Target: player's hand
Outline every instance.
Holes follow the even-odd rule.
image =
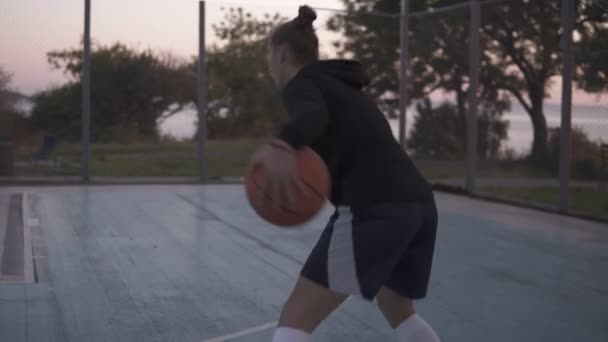
[[[296,201],[293,184],[299,191],[303,192],[305,187],[297,173],[296,160],[296,152],[286,143],[280,140],[276,140],[271,143],[263,146],[253,158],[249,168],[263,167],[265,176],[261,183],[262,191],[258,193],[264,198],[260,199],[267,202],[273,199],[274,208],[278,210],[279,204],[287,200],[289,204],[294,205]]]

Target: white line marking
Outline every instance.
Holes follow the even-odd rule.
[[[28,195],[25,191],[22,195],[22,215],[24,247],[24,279],[23,277],[25,283],[34,283],[33,251],[32,248],[31,229],[29,219],[30,214],[29,210],[28,199]]]
[[[218,337],[203,341],[204,342],[222,342],[227,341],[231,339],[240,337],[248,335],[269,329],[276,327],[279,322],[275,321],[269,323],[248,329],[244,330],[231,334]]]

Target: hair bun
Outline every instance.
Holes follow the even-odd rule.
[[[300,6],[299,8],[299,12],[298,16],[295,20],[297,26],[302,27],[307,27],[312,26],[312,23],[316,20],[317,16],[316,12],[310,7],[308,6]]]

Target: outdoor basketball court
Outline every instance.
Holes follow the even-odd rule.
[[[313,224],[298,230],[279,230],[263,223],[248,206],[241,186],[128,186],[29,188],[5,188],[0,191],[0,255],[1,261],[0,308],[0,341],[12,342],[27,341],[137,341],[215,342],[224,341],[270,341],[279,311],[295,280],[299,270],[330,212],[329,208]],[[440,225],[429,298],[417,304],[419,311],[436,329],[444,341],[460,342],[481,341],[569,341],[608,341],[608,225],[495,204],[439,193]],[[351,299],[320,327],[314,341],[393,341],[392,332],[376,307],[359,299]]]

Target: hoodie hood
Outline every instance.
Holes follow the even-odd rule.
[[[307,74],[316,74],[321,73],[339,80],[355,88],[360,89],[370,84],[370,79],[363,69],[362,65],[358,62],[350,60],[339,60],[325,60],[312,63],[303,68],[301,72]]]

